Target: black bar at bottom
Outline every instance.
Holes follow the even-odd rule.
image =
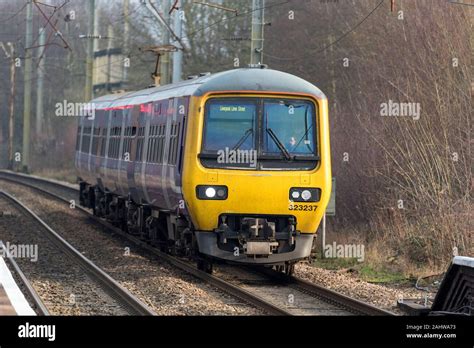
[[[382,346],[386,344],[409,346],[462,346],[473,347],[474,339],[474,317],[451,316],[447,317],[223,317],[214,317],[0,317],[0,346],[4,348],[9,346],[37,344],[46,345],[95,345],[129,345],[134,347],[147,344],[185,345],[194,347],[198,345],[245,345],[249,344],[264,345],[285,345],[292,348],[302,344],[313,344],[372,345]],[[42,325],[54,325],[54,341],[52,335],[52,327]],[[44,337],[35,337],[41,332]]]

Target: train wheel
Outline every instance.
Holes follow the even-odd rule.
[[[295,264],[286,264],[284,267],[284,273],[288,276],[292,276],[294,274]]]
[[[204,259],[198,258],[197,263],[197,268],[200,270],[205,272],[209,274],[212,274],[213,270],[213,264],[209,261]]]
[[[213,272],[213,264],[210,262],[206,262],[205,268],[205,272],[209,274],[212,274]]]
[[[292,276],[294,272],[295,264],[293,263],[285,263],[287,264],[273,266],[273,268],[275,271],[283,273],[288,276]]]
[[[273,269],[278,272],[283,272],[284,270],[284,266],[280,265],[277,265],[273,266]]]

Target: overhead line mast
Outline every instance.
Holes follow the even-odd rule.
[[[123,37],[124,45],[123,44],[124,52],[124,57],[129,57],[129,53],[130,47],[129,48],[130,32],[130,28],[129,17],[130,13],[129,8],[130,0],[124,0],[123,5],[123,10],[124,24],[123,33],[124,39]],[[125,89],[127,89],[128,83],[128,64],[124,64],[123,71],[122,83]]]
[[[252,22],[251,45],[251,55],[250,64],[253,65],[263,64],[263,58],[264,36],[264,14],[265,0],[252,0]]]
[[[181,1],[177,0],[172,8],[169,13],[174,15],[173,19],[174,21],[174,31],[177,37],[181,40],[182,38],[183,23],[184,19],[182,15],[183,13],[180,8],[180,2]],[[172,83],[176,83],[181,81],[182,75],[183,53],[183,49],[178,49],[173,55]],[[175,39],[176,43],[179,41]]]
[[[170,15],[169,11],[171,7],[171,0],[164,0],[163,3],[164,20],[166,27],[163,31],[163,45],[170,45],[170,31],[168,30],[170,21]],[[161,63],[161,78],[162,84],[168,84],[171,82],[170,75],[170,53],[165,53],[162,58]]]
[[[45,31],[46,27],[39,29],[39,48],[37,53],[38,55],[38,64],[37,77],[38,75],[37,84],[37,90],[36,113],[36,134],[39,138],[43,130],[44,114],[43,100],[44,94],[44,88],[45,66],[45,53],[46,35]]]
[[[22,170],[28,173],[29,167],[30,135],[31,108],[32,74],[32,54],[31,47],[33,39],[32,35],[33,25],[32,5],[33,6],[32,0],[27,0],[26,11],[26,23],[25,46],[24,90],[24,99],[23,122],[22,157],[21,155]]]
[[[9,108],[8,136],[8,169],[13,169],[14,158],[13,153],[14,124],[14,113],[15,95],[16,73],[16,56],[15,47],[13,43],[7,41],[7,47],[9,45],[10,51],[7,50],[2,42],[0,42],[0,46],[3,50],[5,54],[6,58],[10,60],[10,85]]]
[[[95,4],[95,0],[89,0],[89,25],[87,47],[86,72],[86,78],[84,94],[84,99],[89,102],[93,97],[93,84],[94,50],[94,46],[96,39],[94,38],[96,21],[95,20],[96,11]]]
[[[150,12],[157,18],[164,28],[163,37],[163,44],[159,46],[151,46],[141,49],[144,51],[151,51],[157,53],[157,61],[159,64],[152,75],[155,80],[155,85],[168,84],[171,82],[170,67],[170,52],[175,52],[185,49],[180,33],[177,34],[171,27],[170,24],[171,13],[179,8],[177,0],[174,3],[172,7],[171,0],[163,0],[162,9],[163,15],[158,9],[151,0],[145,0],[145,5]],[[179,68],[173,70],[174,80],[180,79],[181,72]],[[176,11],[175,26],[181,25],[181,23],[176,23],[176,21],[181,22],[179,11]],[[180,43],[180,47],[170,44],[171,36],[175,42]],[[179,54],[175,58],[174,64],[181,64]],[[178,32],[182,29],[179,26]]]

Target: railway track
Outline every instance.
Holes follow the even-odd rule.
[[[285,284],[289,287],[329,304],[336,308],[336,314],[340,311],[346,311],[352,314],[359,315],[371,315],[375,316],[382,315],[394,315],[394,313],[388,311],[349,297],[318,285],[293,276],[289,276],[279,272],[269,269],[265,269],[260,272],[271,278],[278,280],[280,283]]]
[[[113,313],[119,312],[132,315],[156,315],[151,310],[127,290],[78,251],[25,205],[14,197],[4,191],[0,191],[0,200],[4,200],[33,221],[36,228],[39,227],[41,234],[36,231],[36,236],[27,238],[39,243],[42,250],[47,249],[49,254],[53,250],[57,252],[46,261],[55,267],[51,273],[58,273],[59,266],[64,264],[63,270],[64,274],[77,273],[69,268],[73,264],[79,267],[87,275],[87,279],[81,279],[81,284],[86,287],[92,287],[88,290],[99,296],[105,294],[100,300],[105,302],[108,306],[112,308]],[[35,272],[31,274],[36,277],[42,276],[47,273],[42,273],[36,267]],[[27,233],[28,227],[22,230]],[[65,254],[69,262],[64,259]],[[22,225],[27,225],[24,221]],[[70,278],[66,277],[69,282]],[[83,292],[82,296],[86,296]]]
[[[334,316],[363,315],[393,315],[393,313],[370,305],[343,295],[328,289],[295,277],[286,275],[269,268],[263,268],[237,267],[226,265],[222,265],[215,268],[218,276],[259,296],[269,302],[281,308],[283,308],[291,315]]]
[[[39,315],[44,316],[48,316],[50,315],[49,311],[38,294],[29,280],[21,269],[18,264],[13,257],[9,255],[8,250],[0,239],[0,250],[3,250],[3,254],[7,256],[5,258],[8,266],[8,263],[13,270],[11,270],[13,276],[17,281],[20,287],[25,295],[33,310]]]
[[[218,269],[226,269],[227,272],[218,271],[216,276],[200,271],[189,262],[162,252],[143,241],[117,228],[106,221],[95,216],[88,210],[76,205],[77,209],[108,230],[129,240],[141,248],[157,256],[183,271],[194,276],[223,291],[272,315],[395,315],[393,313],[343,295],[309,282],[268,269],[251,269],[239,267],[230,267],[224,266]],[[51,180],[4,171],[0,171],[0,179],[5,180],[29,187],[56,199],[70,204],[72,200],[76,201],[78,196],[78,188]]]

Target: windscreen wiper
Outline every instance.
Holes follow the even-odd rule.
[[[232,149],[232,150],[236,150],[240,148],[240,147],[246,140],[251,133],[253,133],[253,128],[249,128],[236,144]]]
[[[313,123],[306,131],[301,138],[296,144],[296,147],[295,145],[294,149],[298,148],[298,147],[302,140],[306,138],[308,141],[308,135],[307,137],[308,132],[312,129],[313,125]],[[313,150],[309,147],[308,147],[311,152],[313,152]]]
[[[270,128],[266,128],[266,132],[267,132],[278,147],[288,161],[289,161],[293,158],[292,157],[286,148],[283,144],[278,138],[274,132]]]

